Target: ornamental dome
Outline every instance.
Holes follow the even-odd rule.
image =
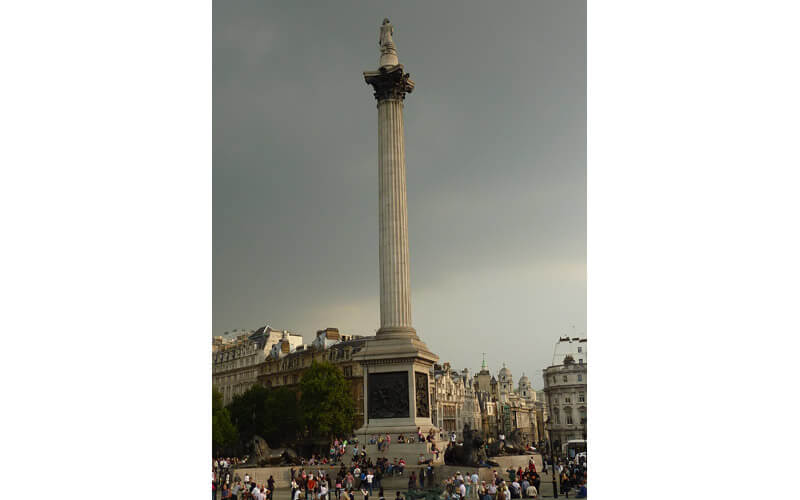
[[[512,374],[510,370],[503,363],[503,367],[500,370],[498,376],[499,374],[499,379],[501,382],[505,382],[513,380],[512,379]]]

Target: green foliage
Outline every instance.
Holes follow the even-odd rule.
[[[235,396],[229,407],[232,419],[239,432],[242,441],[247,443],[255,434],[263,437],[271,447],[276,447],[295,438],[299,429],[299,422],[297,398],[295,392],[283,387],[275,389],[268,389],[257,384],[243,394]]]
[[[304,426],[312,437],[326,438],[335,435],[349,435],[353,429],[354,409],[349,384],[338,368],[329,363],[312,362],[311,366],[303,375],[300,382],[300,410]]]
[[[212,448],[215,454],[221,450],[230,449],[234,447],[238,444],[238,433],[236,428],[231,421],[229,412],[222,404],[223,397],[215,388],[212,393]]]

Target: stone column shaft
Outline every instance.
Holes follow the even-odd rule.
[[[381,330],[412,330],[408,230],[407,215],[406,176],[403,118],[403,101],[398,98],[381,99],[378,104],[379,127],[379,239],[380,285],[380,308]]]

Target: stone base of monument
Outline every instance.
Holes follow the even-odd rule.
[[[366,444],[371,436],[389,434],[394,439],[391,446],[398,445],[394,440],[400,434],[416,438],[418,429],[427,436],[430,429],[434,428],[431,419],[431,367],[438,359],[416,335],[412,328],[409,332],[381,329],[375,339],[366,342],[361,350],[353,355],[353,359],[361,363],[364,375],[364,414],[366,418],[366,424],[354,432],[361,442]],[[412,463],[416,463],[415,455]]]

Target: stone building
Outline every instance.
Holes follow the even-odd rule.
[[[267,354],[277,342],[283,340],[294,346],[302,344],[302,336],[286,331],[273,330],[268,324],[256,330],[242,333],[231,339],[219,336],[212,339],[212,386],[221,392],[223,399],[223,403],[227,405],[231,402],[234,396],[245,392],[257,382],[259,366],[266,358]]]
[[[514,386],[513,373],[504,365],[495,378],[483,362],[480,372],[471,377],[467,369],[459,371],[452,369],[448,362],[434,367],[434,390],[432,395],[434,403],[434,425],[446,433],[455,432],[458,439],[462,439],[463,424],[469,424],[471,428],[480,430],[489,438],[496,439],[500,433],[509,435],[515,430],[520,429],[524,440],[530,443],[537,443],[543,439],[543,433],[541,409],[537,418],[537,398],[529,379],[523,374],[518,386]]]
[[[462,433],[465,422],[472,428],[480,428],[481,424],[480,406],[476,395],[474,379],[469,376],[469,372],[466,368],[460,372],[451,368],[450,363],[444,363],[443,367],[437,364],[433,366],[432,417],[433,425],[441,431],[448,434],[455,432],[458,440],[462,439]]]
[[[554,352],[553,364],[543,371],[544,385],[544,391],[547,397],[548,417],[546,424],[550,439],[556,451],[566,442],[573,439],[586,439],[587,419],[587,345],[586,338],[576,338],[562,337],[557,343]]]
[[[354,423],[356,429],[364,423],[364,409],[363,374],[361,363],[353,360],[353,355],[362,350],[366,343],[375,337],[343,335],[334,327],[318,331],[311,344],[294,345],[287,339],[282,339],[273,346],[269,354],[259,368],[257,378],[259,383],[268,388],[283,387],[296,388],[303,374],[314,361],[331,363],[340,368],[344,376],[349,382],[355,410]]]
[[[504,364],[498,374],[496,388],[497,392],[494,396],[498,403],[498,431],[508,436],[515,430],[521,431],[523,440],[530,443],[536,442],[538,434],[536,428],[536,421],[534,404],[535,394],[531,387],[529,379],[523,374],[518,388],[514,388],[513,376],[510,370]]]

